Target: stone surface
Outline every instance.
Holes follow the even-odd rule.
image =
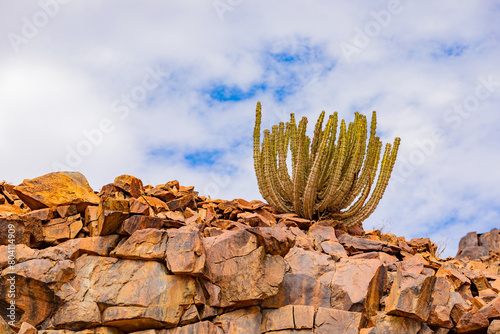
[[[75,215],[70,217],[64,218],[59,218],[53,219],[42,227],[43,233],[43,238],[44,242],[51,244],[56,244],[66,240],[75,238],[83,227],[83,223],[79,215]]]
[[[500,320],[493,320],[490,324],[487,331],[487,334],[500,334]]]
[[[185,274],[197,276],[203,276],[205,267],[205,263],[206,257],[199,229],[189,226],[178,229],[172,229],[168,230],[168,242],[165,255],[165,259],[168,269],[175,274]]]
[[[126,200],[122,200],[110,198],[105,198],[100,201],[97,213],[98,217],[97,228],[97,235],[107,235],[115,233],[118,229],[124,220],[129,217],[129,202]]]
[[[396,254],[400,252],[400,248],[394,245],[385,242],[367,239],[358,238],[347,234],[343,234],[337,239],[344,247],[349,253],[353,254],[357,252],[364,252],[379,251],[384,252],[388,254]]]
[[[129,238],[123,240],[109,255],[114,256],[121,258],[152,260],[163,260],[167,246],[167,240],[168,238],[166,230],[150,229],[136,230]]]
[[[141,196],[142,192],[143,184],[141,180],[133,176],[129,175],[122,175],[115,178],[113,185],[131,195],[132,197],[137,198]]]
[[[7,245],[11,239],[12,239],[15,244],[24,244],[30,247],[38,247],[44,240],[41,220],[31,217],[8,216],[10,217],[0,217],[0,245]],[[9,230],[13,231],[14,238],[9,239]]]
[[[262,315],[259,307],[255,306],[244,309],[242,309],[222,314],[215,319],[214,318],[214,323],[222,328],[225,334],[261,334]]]
[[[395,316],[387,315],[380,311],[376,316],[371,319],[371,327],[376,327],[365,333],[382,334],[417,334],[420,330],[423,325],[419,322],[413,319]]]
[[[55,207],[63,205],[75,205],[79,213],[83,212],[88,205],[94,205],[98,204],[99,200],[90,187],[87,180],[81,173],[75,172],[54,172],[29,180],[25,180],[19,185],[14,188],[15,191],[19,198],[33,210],[49,207]]]
[[[332,296],[331,303],[332,307],[343,310],[350,311],[361,311],[364,307],[365,297],[368,291],[368,287],[370,282],[375,275],[377,271],[382,264],[379,260],[373,259],[361,259],[357,260],[345,259],[341,259],[337,264],[335,272],[331,281]]]
[[[319,334],[357,334],[361,318],[361,313],[345,311],[336,309],[323,308],[319,308],[316,314],[314,328],[315,328],[314,333]]]
[[[388,315],[396,315],[415,319],[422,322],[426,322],[431,309],[432,295],[436,279],[434,276],[428,276],[415,274],[398,270],[386,302],[386,306],[385,310]]]
[[[215,304],[210,306],[228,307],[234,305],[251,305],[276,294],[285,274],[285,262],[281,256],[265,254],[265,248],[258,245],[257,236],[245,230],[230,231],[215,237],[204,238],[203,243],[206,253],[206,277],[221,290],[216,297],[213,293],[212,300]]]
[[[455,329],[457,333],[467,333],[480,331],[484,331],[489,327],[489,322],[485,315],[484,315],[476,310],[472,310],[465,313],[463,315],[460,319],[456,325],[456,329]]]

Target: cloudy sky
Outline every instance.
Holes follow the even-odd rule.
[[[444,255],[455,255],[460,237],[470,231],[485,232],[500,225],[500,64],[500,3],[496,1],[354,1],[256,1],[234,0],[195,1],[63,0],[15,1],[0,0],[0,178],[14,184],[57,170],[76,170],[82,172],[95,190],[122,174],[132,174],[153,185],[177,179],[184,185],[194,185],[199,193],[225,199],[261,199],[253,170],[252,137],[257,100],[263,104],[263,128],[288,119],[290,111],[308,118],[313,125],[322,110],[352,122],[355,110],[369,116],[376,109],[378,117],[378,133],[385,144],[398,136],[403,139],[391,182],[375,213],[363,223],[366,230],[373,227],[410,238],[427,236],[437,243],[448,245]]]

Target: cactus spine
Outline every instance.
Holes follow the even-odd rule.
[[[393,144],[386,144],[381,163],[380,156],[382,145],[380,138],[376,136],[376,112],[373,111],[369,135],[367,129],[367,117],[356,112],[354,121],[347,125],[342,119],[337,139],[338,116],[336,112],[329,117],[323,129],[325,111],[322,112],[315,126],[314,135],[312,141],[306,134],[307,118],[303,117],[297,126],[293,112],[289,122],[273,126],[271,131],[263,130],[264,137],[261,144],[261,105],[258,101],[256,111],[256,119],[254,131],[254,166],[260,191],[265,200],[281,212],[293,212],[302,217],[309,219],[324,217],[341,221],[347,227],[361,223],[374,211],[384,193],[391,175],[401,138],[396,137]],[[289,149],[291,153],[291,177],[286,162]],[[380,170],[376,184],[373,186],[380,163]]]

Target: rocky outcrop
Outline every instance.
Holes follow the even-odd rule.
[[[407,239],[378,231],[364,231],[358,226],[347,230],[337,221],[311,221],[292,214],[279,214],[274,208],[260,201],[210,199],[197,194],[193,187],[185,187],[174,181],[152,187],[129,175],[122,175],[95,194],[81,173],[50,173],[17,186],[0,183],[0,333],[45,334],[205,334],[302,333],[498,333],[500,326],[500,275],[498,256],[498,230],[479,235],[472,233],[462,239],[458,258],[439,259],[436,255],[436,246],[427,238]]]

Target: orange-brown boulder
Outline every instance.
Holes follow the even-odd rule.
[[[14,188],[15,192],[23,202],[27,204],[30,209],[34,210],[49,207],[55,207],[63,205],[76,205],[78,212],[84,212],[85,208],[91,204],[95,205],[99,203],[99,199],[89,185],[87,180],[80,172],[54,172],[29,180],[25,180],[19,185]]]

